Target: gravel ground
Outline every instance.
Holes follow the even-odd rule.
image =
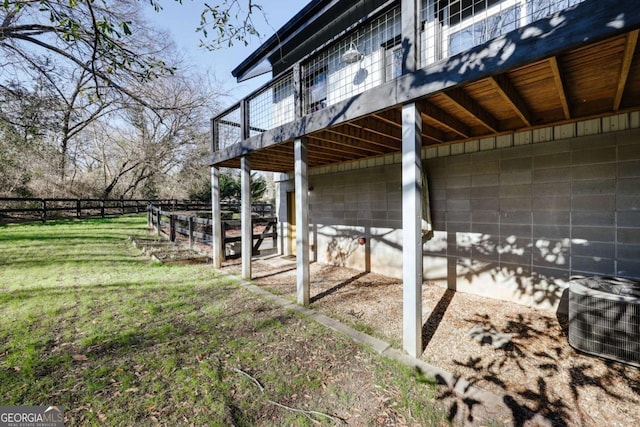
[[[425,347],[422,359],[462,377],[483,389],[505,395],[505,402],[512,408],[525,408],[544,415],[557,426],[640,426],[640,369],[578,353],[568,345],[566,333],[567,320],[554,314],[515,304],[447,290],[425,283],[423,287],[423,339]],[[400,280],[370,273],[311,263],[311,307],[387,341],[400,349],[402,337],[402,285]],[[295,258],[272,257],[253,261],[253,282],[276,294],[295,297]],[[512,342],[502,350],[471,339],[468,334],[473,327],[479,325],[512,335]],[[235,262],[224,265],[223,270],[236,275],[241,267]]]

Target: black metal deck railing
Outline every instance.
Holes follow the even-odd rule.
[[[424,0],[419,11],[419,26],[411,36],[402,33],[402,13],[399,1],[392,1],[376,15],[313,52],[263,86],[212,119],[212,152],[219,151],[264,132],[292,122],[301,117],[345,100],[400,76],[403,72],[402,65],[405,47],[402,39],[417,40],[420,47],[416,63],[423,67],[459,54],[473,47],[583,2],[582,0]]]

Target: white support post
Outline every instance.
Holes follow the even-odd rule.
[[[412,356],[419,357],[422,353],[422,254],[421,221],[422,217],[421,194],[422,190],[421,175],[421,141],[422,121],[418,106],[414,103],[402,106],[402,199],[403,209],[402,213],[403,229],[403,349]]]
[[[250,176],[251,172],[250,161],[247,155],[241,158],[241,239],[242,251],[241,255],[242,267],[242,279],[251,280],[251,263],[253,244],[253,232],[251,210],[251,199]]]
[[[309,305],[310,301],[310,283],[309,260],[309,209],[308,186],[308,166],[307,141],[304,139],[296,139],[294,143],[295,173],[296,243],[297,277],[297,302],[302,305]]]
[[[211,185],[212,207],[212,260],[214,268],[220,268],[222,265],[222,252],[224,245],[224,236],[222,235],[221,212],[220,198],[219,177],[220,172],[218,167],[211,167]]]

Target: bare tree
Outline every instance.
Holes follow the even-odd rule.
[[[176,175],[191,152],[206,141],[208,131],[205,118],[211,114],[211,100],[217,98],[212,92],[205,90],[206,84],[192,76],[176,74],[156,81],[152,84],[141,85],[138,92],[152,104],[163,105],[162,109],[153,111],[139,104],[132,103],[102,119],[97,135],[110,135],[107,139],[99,137],[94,139],[92,148],[83,154],[89,159],[84,164],[92,164],[91,170],[96,170],[96,164],[100,165],[103,178],[101,196],[132,196],[140,193],[141,189],[149,186],[156,180],[162,180],[167,176]]]
[[[153,182],[166,182],[166,176],[173,176],[186,160],[186,152],[195,141],[207,138],[206,119],[213,114],[212,106],[205,107],[213,97],[197,82],[192,85],[179,68],[167,37],[147,27],[142,16],[141,7],[148,4],[160,11],[161,1],[121,0],[6,0],[0,3],[0,131],[3,167],[1,172],[12,177],[6,188],[27,190],[36,177],[43,183],[36,193],[52,187],[63,194],[131,195],[150,188]],[[257,33],[251,17],[262,9],[251,0],[222,0],[204,4],[199,31],[210,38],[209,48],[221,47]],[[38,171],[28,170],[37,164]]]

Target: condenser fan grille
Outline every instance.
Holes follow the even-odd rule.
[[[634,365],[640,367],[640,293],[640,286],[626,280],[603,278],[586,278],[571,281],[569,292],[569,343],[575,348],[584,352]]]

